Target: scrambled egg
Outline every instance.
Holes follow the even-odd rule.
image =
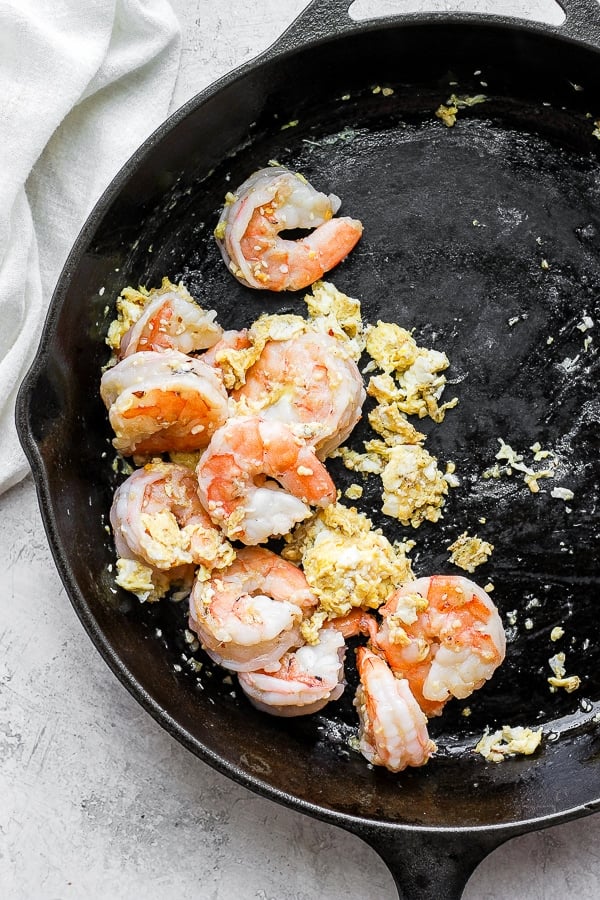
[[[561,487],[553,487],[550,493],[551,497],[557,499],[561,499],[565,501],[569,501],[573,499],[574,495],[573,491],[567,488]]]
[[[413,624],[417,621],[419,614],[427,609],[429,605],[428,599],[417,593],[406,593],[396,599],[396,612],[387,616],[388,630],[388,636],[391,644],[403,646],[409,646],[413,640],[408,636],[404,626]],[[429,651],[428,647],[422,646],[426,656]]]
[[[437,423],[443,421],[446,410],[454,407],[459,402],[457,398],[440,405],[438,401],[444,388],[446,379],[437,373],[449,365],[446,355],[433,350],[426,350],[416,360],[414,364],[398,376],[397,384],[389,373],[372,376],[367,387],[367,394],[375,398],[378,403],[396,403],[400,412],[410,415],[417,415],[420,419],[428,416]]]
[[[154,602],[160,600],[169,591],[171,583],[167,574],[153,569],[137,561],[119,558],[116,563],[117,570],[116,583],[124,589],[136,595],[141,602]]]
[[[439,519],[448,487],[459,483],[449,473],[443,476],[437,467],[437,462],[421,445],[425,438],[408,419],[407,415],[429,416],[436,422],[442,422],[447,409],[456,405],[458,399],[439,405],[439,401],[446,382],[445,376],[440,373],[450,365],[445,353],[420,347],[409,332],[396,324],[379,321],[376,325],[365,328],[366,350],[372,360],[364,371],[369,372],[378,367],[382,373],[371,377],[367,391],[378,402],[368,415],[369,424],[380,437],[364,442],[365,454],[344,447],[338,448],[333,455],[341,458],[348,470],[380,475],[383,483],[382,512],[400,520],[402,524],[417,527],[426,519],[433,522]]]
[[[412,578],[410,563],[406,555],[407,545],[393,546],[379,530],[374,530],[369,519],[354,508],[337,503],[317,513],[311,520],[301,524],[287,538],[282,557],[301,565],[309,585],[319,600],[319,606],[314,616],[303,627],[303,636],[310,641],[315,641],[317,631],[326,619],[346,615],[352,608],[377,609],[395,588]]]
[[[368,413],[368,420],[373,430],[381,436],[387,445],[392,446],[399,444],[419,444],[425,440],[425,435],[419,432],[400,409],[398,402],[381,402]]]
[[[385,372],[397,371],[399,373],[403,372],[415,362],[418,354],[417,344],[410,332],[395,323],[387,323],[379,320],[376,326],[369,326],[366,331],[366,348],[369,355],[377,366]]]
[[[360,472],[364,474],[381,474],[385,466],[385,457],[372,448],[365,453],[360,453],[349,448],[345,447],[339,447],[329,455],[333,458],[337,457],[342,459],[345,467],[352,471]],[[368,444],[374,444],[374,442],[368,442]]]
[[[180,527],[174,514],[168,509],[152,514],[142,513],[139,521],[151,540],[152,554],[151,558],[159,568],[170,568],[174,565],[192,564],[194,560],[193,548],[195,543],[201,545],[204,563],[214,568],[222,568],[231,564],[235,558],[235,551],[218,530],[196,522]]]
[[[399,412],[420,417],[430,416],[437,423],[443,421],[446,410],[455,406],[459,402],[456,398],[440,406],[438,402],[445,387],[446,379],[441,373],[450,365],[446,353],[417,346],[411,334],[396,324],[380,322],[366,329],[366,348],[373,361],[365,369],[370,372],[376,366],[382,370],[382,374],[373,376],[368,383],[367,393],[375,398],[379,404],[395,404]]]
[[[363,335],[363,325],[361,313],[361,305],[359,300],[348,296],[339,290],[330,282],[319,281],[312,284],[311,293],[305,295],[304,299],[307,305],[308,313],[311,319],[325,319],[332,317],[349,339],[361,340]]]
[[[417,527],[425,520],[436,522],[441,517],[444,498],[448,491],[448,483],[437,467],[437,460],[419,445],[399,445],[388,449],[388,461],[381,474],[383,486],[383,502],[382,511],[386,514],[398,519],[405,526]]]
[[[125,287],[122,291],[116,302],[117,318],[110,323],[107,335],[106,342],[114,351],[118,351],[122,339],[125,334],[139,319],[146,305],[158,296],[168,293],[176,292],[184,299],[194,302],[192,297],[182,283],[176,285],[171,282],[168,277],[164,277],[160,288],[154,288],[149,291],[141,285],[138,290],[132,287]]]
[[[542,728],[535,731],[529,728],[505,726],[501,729],[490,734],[488,728],[474,749],[487,760],[496,763],[504,761],[506,757],[518,755],[531,755],[540,746],[542,735]]]
[[[486,562],[495,547],[492,544],[483,540],[476,535],[471,536],[465,531],[447,548],[451,551],[450,562],[470,573],[473,573],[476,567]]]

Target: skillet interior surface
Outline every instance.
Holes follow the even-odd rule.
[[[597,800],[600,795],[600,742],[595,718],[600,710],[600,645],[596,628],[599,443],[597,327],[582,329],[600,318],[596,286],[600,278],[600,184],[594,120],[600,113],[600,70],[595,53],[533,32],[490,25],[428,22],[408,27],[364,28],[360,33],[262,61],[209,93],[121,176],[85,230],[58,286],[39,360],[20,395],[20,429],[36,472],[53,550],[78,613],[109,663],[143,704],[189,748],[247,785],[329,812],[421,826],[479,826],[547,816]],[[183,638],[185,604],[142,605],[114,586],[114,554],[106,529],[112,493],[122,479],[97,385],[108,354],[103,341],[118,293],[126,284],[157,286],[163,275],[182,280],[202,304],[216,309],[223,327],[245,327],[263,311],[303,313],[302,294],[276,295],[244,289],[225,269],[212,236],[225,193],[272,159],[300,171],[319,189],[340,194],[343,214],[359,217],[366,227],[360,244],[327,279],[361,301],[365,321],[391,320],[413,330],[418,343],[444,350],[451,360],[445,399],[458,396],[459,404],[439,426],[421,422],[429,450],[443,462],[454,460],[461,485],[450,492],[442,521],[410,532],[380,513],[380,481],[368,480],[359,506],[390,539],[415,538],[414,573],[459,572],[448,563],[447,545],[466,529],[494,543],[494,554],[474,578],[495,584],[493,597],[508,625],[507,661],[489,684],[466,702],[453,702],[430,727],[440,752],[426,768],[395,775],[369,767],[347,742],[357,732],[351,690],[316,717],[278,720],[253,711],[226,674],[210,665],[200,650],[192,655]],[[505,724],[544,727],[543,749],[536,755],[493,766],[471,751],[484,729]],[[500,437],[531,461],[534,442],[556,453],[556,476],[533,495],[519,474],[484,479],[499,448]],[[485,102],[460,111],[456,125],[447,129],[433,113],[452,94],[486,94]],[[549,691],[549,657],[564,650],[568,671],[583,680],[578,692]],[[333,459],[329,467],[340,489],[359,479]],[[550,497],[554,485],[574,491],[570,502]],[[360,450],[368,430],[361,424],[349,443]],[[549,634],[559,624],[566,634],[555,644]],[[354,685],[353,654],[348,654],[348,681]]]

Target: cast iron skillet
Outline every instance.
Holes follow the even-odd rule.
[[[315,0],[273,48],[194,98],[155,133],[119,173],[85,224],[57,285],[36,361],[20,389],[17,412],[19,433],[33,469],[48,538],[73,606],[104,659],[141,704],[179,741],[215,768],[265,796],[356,833],[388,862],[403,897],[458,897],[471,871],[488,852],[514,835],[596,811],[600,804],[600,742],[595,718],[600,710],[600,649],[595,624],[598,583],[598,359],[583,317],[599,318],[597,286],[600,280],[600,183],[594,121],[600,114],[600,14],[593,0],[561,0],[567,19],[561,27],[469,15],[416,15],[357,24],[348,17],[348,0]],[[145,609],[113,586],[113,551],[105,530],[112,492],[123,476],[113,471],[110,432],[96,386],[107,354],[103,341],[119,290],[127,284],[157,285],[164,274],[183,279],[200,300],[217,309],[223,326],[244,326],[265,309],[302,311],[302,296],[254,292],[235,283],[221,262],[211,235],[225,192],[272,158],[301,171],[319,188],[342,196],[344,213],[361,217],[366,229],[360,245],[330,277],[341,289],[361,298],[368,321],[381,317],[414,328],[419,342],[444,349],[452,360],[447,395],[461,400],[442,425],[429,428],[428,447],[443,461],[454,460],[462,485],[451,493],[442,524],[419,529],[413,560],[417,574],[451,570],[446,545],[466,528],[492,541],[497,549],[477,580],[495,582],[495,599],[510,626],[507,662],[487,687],[431,724],[440,752],[426,768],[397,775],[369,767],[347,744],[356,727],[350,688],[340,702],[305,720],[279,720],[258,713],[208,664],[197,673],[182,637],[183,607],[167,601]],[[556,477],[534,496],[517,475],[485,480],[481,475],[493,463],[500,436],[529,459],[534,441],[558,453]],[[484,728],[506,723],[544,728],[541,751],[494,766],[471,751]],[[549,657],[564,649],[568,672],[583,679],[578,693],[548,691]],[[433,112],[453,92],[490,98],[460,113],[455,128],[445,128]],[[368,484],[362,506],[391,538],[408,535],[379,513],[378,487]],[[342,488],[357,477],[332,463],[332,472]],[[550,497],[553,484],[573,489],[572,502]],[[560,623],[566,636],[552,644],[549,631]]]

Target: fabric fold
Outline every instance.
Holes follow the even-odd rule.
[[[0,284],[0,407],[0,493],[22,479],[29,469],[15,431],[14,410],[17,388],[35,356],[43,321],[54,286],[71,246],[97,199],[127,159],[167,116],[179,68],[180,52],[180,27],[168,0],[62,0],[9,0],[0,6],[0,128],[4,138],[0,146]]]

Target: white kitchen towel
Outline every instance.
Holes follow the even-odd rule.
[[[57,278],[71,246],[92,207],[113,176],[144,139],[166,118],[179,68],[180,27],[168,0],[0,0],[0,493],[22,479],[29,469],[15,432],[14,409],[17,389],[35,355],[46,310]]]

